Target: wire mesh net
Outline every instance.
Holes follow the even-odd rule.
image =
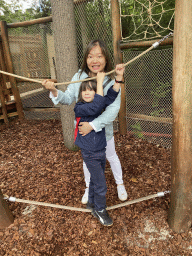
[[[167,48],[169,49],[155,50],[148,53],[141,58],[136,60],[135,62],[128,66],[125,73],[126,89],[126,108],[127,128],[128,132],[140,138],[146,138],[152,142],[168,147],[172,146],[171,145],[172,121],[172,48]],[[141,53],[140,51],[124,51],[124,62],[127,62]]]

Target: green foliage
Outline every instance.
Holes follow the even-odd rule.
[[[1,13],[0,20],[6,21],[8,23],[21,22],[26,20],[26,21],[43,17],[46,17],[51,15],[51,4],[50,0],[41,0],[40,2],[40,6],[38,5],[36,0],[33,0],[31,3],[31,7],[24,11],[22,9],[22,5],[16,0],[11,0],[13,1],[9,4],[4,0],[0,0],[0,9]]]
[[[51,4],[50,0],[41,0],[40,3],[40,7],[39,5],[36,9],[36,18],[45,17],[47,17],[51,15]],[[35,9],[35,6],[34,7]]]
[[[172,85],[170,83],[166,82],[167,83],[160,82],[159,81],[157,85],[153,85],[151,92],[151,93],[153,100],[152,107],[156,109],[156,110],[151,113],[152,116],[158,116],[162,113],[164,112],[165,108],[161,108],[161,106],[166,104],[167,103],[169,104],[170,102],[172,89]],[[162,103],[163,100],[163,104]]]
[[[133,126],[132,124],[131,126],[133,130],[134,135],[139,138],[144,138],[144,136],[142,132],[142,128],[140,122],[136,122]]]

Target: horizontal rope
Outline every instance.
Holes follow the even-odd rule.
[[[173,33],[169,33],[167,36],[163,37],[160,41],[155,43],[149,48],[131,60],[124,64],[124,68],[125,67],[133,62],[147,53],[152,50],[152,49],[157,47],[162,42],[167,38],[172,35],[173,35]],[[34,79],[21,76],[17,75],[7,72],[0,70],[0,73],[17,78],[31,82],[39,83],[42,84],[42,80]],[[75,81],[71,81],[59,83],[55,83],[55,85],[64,85],[76,83],[87,81],[93,80],[97,78],[95,77],[91,77],[93,78],[88,78],[80,80]],[[108,72],[105,74],[106,76],[111,74],[115,72],[115,69],[111,70],[113,71]]]
[[[9,200],[10,202],[14,202],[30,204],[34,205],[43,206],[49,207],[62,209],[74,211],[87,212],[91,212],[91,210],[89,209],[73,207],[61,205],[47,203],[34,201],[29,200],[19,199],[14,197],[10,197],[7,195],[3,195],[5,200]],[[158,197],[160,197],[164,196],[169,193],[170,193],[170,191],[167,191],[163,192],[159,192],[155,194],[144,197],[137,199],[128,201],[117,205],[111,206],[106,208],[107,210],[111,210],[115,209],[129,205],[144,201]]]
[[[0,73],[17,78],[31,82],[39,83],[42,84],[42,80],[34,79],[29,78],[17,75],[4,71],[0,70]],[[55,83],[55,85],[64,85],[76,83],[87,81],[94,80],[97,78],[95,77],[90,77],[92,78],[81,79],[83,80],[71,81],[59,83]],[[124,68],[125,67],[131,63],[145,54],[154,48],[153,44],[152,46],[145,51],[128,62],[124,64]],[[105,74],[106,76],[115,72],[115,69]]]

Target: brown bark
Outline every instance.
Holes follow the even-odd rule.
[[[113,39],[114,59],[115,65],[121,63],[123,63],[123,58],[119,45],[120,40],[121,40],[120,21],[120,13],[119,4],[118,0],[111,0],[111,4],[112,14],[111,13],[112,19],[112,23]],[[123,83],[121,86],[121,105],[119,113],[119,128],[120,134],[125,135],[127,131],[126,124],[126,105],[125,90],[125,86]]]
[[[61,1],[57,0],[51,1],[52,7],[53,22],[54,40],[55,50],[56,56],[57,78],[58,82],[68,81],[71,80],[72,76],[77,72],[78,68],[77,50],[76,39],[75,23],[74,12],[74,5],[73,1],[69,0]],[[75,117],[73,107],[74,109],[74,105],[69,106],[61,106],[60,110],[61,112],[61,117],[65,146],[70,149],[74,149],[74,121]],[[59,88],[65,91],[63,86]]]
[[[192,53],[191,49],[192,39],[192,1],[176,0],[175,16],[175,20],[173,52],[173,133],[172,156],[172,170],[171,177],[172,181],[171,190],[171,202],[169,212],[169,224],[172,229],[177,232],[184,232],[190,228],[192,223],[192,160],[191,162],[192,156]]]

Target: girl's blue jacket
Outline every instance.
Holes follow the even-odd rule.
[[[106,96],[101,96],[97,94],[95,94],[93,101],[89,103],[85,102],[80,102],[76,103],[74,110],[75,111],[75,115],[77,122],[75,132],[75,144],[81,148],[82,149],[89,151],[93,151],[93,152],[102,150],[106,147],[106,143],[105,128],[98,132],[96,132],[93,130],[88,134],[84,136],[83,136],[79,133],[78,126],[79,122],[90,122],[97,118],[105,108],[114,102],[119,92],[114,91],[112,87],[113,86],[111,86],[108,91]]]

